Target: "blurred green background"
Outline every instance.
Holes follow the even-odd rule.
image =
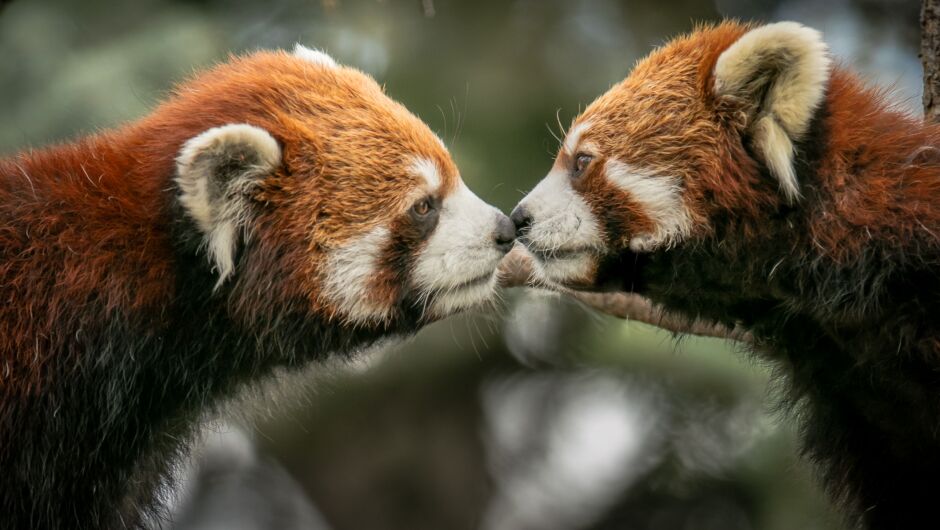
[[[508,291],[499,313],[456,317],[427,328],[408,342],[361,355],[354,363],[319,365],[302,374],[286,374],[227,407],[230,423],[208,430],[224,440],[200,452],[182,472],[185,488],[173,500],[174,520],[162,526],[183,528],[488,529],[818,529],[839,527],[807,465],[798,459],[794,421],[778,410],[771,370],[724,341],[675,337],[644,325],[604,317],[548,294]],[[506,211],[549,169],[557,144],[549,129],[565,124],[597,95],[626,75],[633,63],[657,45],[700,22],[729,17],[763,20],[797,20],[822,30],[835,55],[875,83],[893,86],[899,105],[919,114],[921,70],[917,59],[918,2],[894,0],[668,1],[564,0],[465,1],[173,0],[16,0],[0,11],[0,155],[94,132],[144,115],[182,78],[233,53],[305,43],[374,75],[390,93],[430,124],[448,143],[467,183],[482,197]]]

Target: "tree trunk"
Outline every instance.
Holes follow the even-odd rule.
[[[937,122],[940,117],[940,0],[923,0],[920,19],[921,27],[921,45],[920,56],[924,72],[923,106],[925,120]]]

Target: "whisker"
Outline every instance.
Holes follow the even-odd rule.
[[[563,140],[557,135],[556,134],[552,127],[549,123],[545,124],[547,130],[558,143],[560,146],[563,142]]]
[[[556,121],[559,128],[560,133],[563,139],[567,134],[567,129],[563,125],[560,117],[561,107],[556,110]],[[564,141],[559,140],[560,145]]]
[[[440,105],[436,105],[436,106],[440,113],[442,117],[444,123],[444,127],[442,137],[446,138],[447,136],[447,123],[448,125],[447,119],[442,107]]]

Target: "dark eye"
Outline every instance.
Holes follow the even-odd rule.
[[[575,156],[572,171],[572,178],[578,178],[586,169],[590,164],[593,158],[592,156],[584,153],[580,153]]]
[[[426,216],[433,210],[434,206],[430,198],[425,198],[420,200],[413,205],[412,210],[417,216],[422,217]]]

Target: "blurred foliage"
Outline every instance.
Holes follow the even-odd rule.
[[[806,529],[838,526],[806,464],[798,460],[792,421],[777,411],[770,372],[724,341],[677,338],[645,326],[594,315],[556,297],[511,291],[498,314],[460,316],[428,327],[414,339],[346,366],[315,366],[286,400],[260,399],[267,411],[256,425],[257,442],[283,464],[332,527],[340,529],[503,528]],[[592,99],[626,75],[632,64],[659,43],[700,23],[731,16],[769,20],[795,19],[823,30],[836,55],[875,82],[893,85],[903,106],[919,108],[920,72],[916,56],[917,2],[897,0],[658,1],[568,0],[463,1],[173,0],[18,0],[0,10],[0,116],[0,153],[7,154],[88,133],[142,116],[181,78],[232,53],[305,43],[376,76],[388,91],[438,131],[451,148],[466,181],[480,196],[507,211],[549,168],[558,142],[552,136]]]

